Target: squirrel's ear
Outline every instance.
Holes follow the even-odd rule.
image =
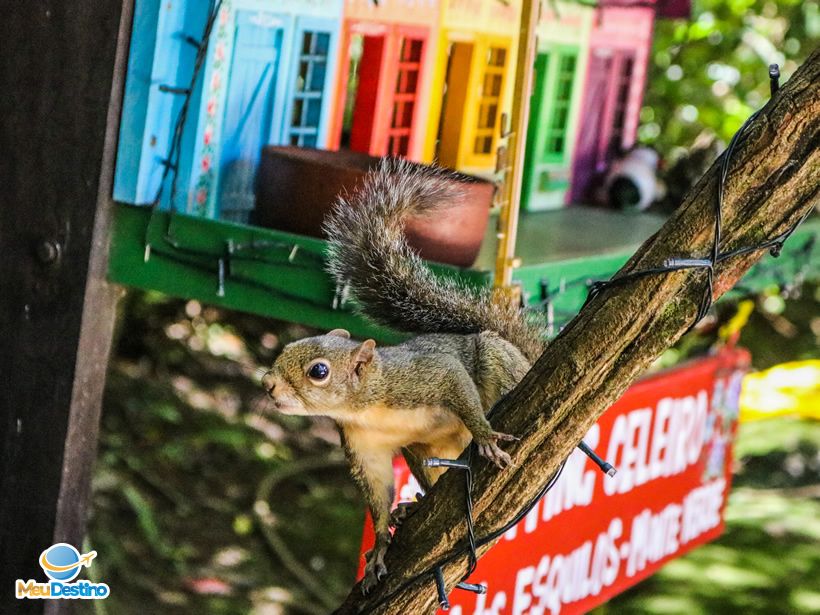
[[[345,329],[339,328],[330,331],[326,334],[329,336],[334,336],[343,338],[348,339],[351,337],[350,332]]]
[[[373,339],[367,339],[353,352],[352,371],[352,375],[357,378],[361,376],[361,370],[371,362],[374,356],[376,343]]]

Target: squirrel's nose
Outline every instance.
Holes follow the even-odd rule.
[[[275,387],[275,378],[271,372],[267,372],[261,379],[261,383],[263,387],[268,393],[272,393]]]

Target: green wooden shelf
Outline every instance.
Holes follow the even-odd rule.
[[[389,343],[401,339],[395,332],[375,326],[354,313],[354,306],[344,298],[324,271],[325,241],[268,229],[163,212],[151,213],[149,208],[117,204],[110,256],[109,277],[114,282],[298,323],[324,329],[344,327],[357,336],[372,336]],[[530,305],[541,303],[545,291],[549,294],[557,324],[568,319],[579,310],[587,294],[587,281],[610,278],[648,237],[661,228],[664,218],[645,214],[626,214],[598,209],[575,207],[550,212],[522,213],[519,226],[517,252],[522,261],[514,276]],[[765,257],[741,282],[743,291],[752,291],[791,277],[801,269],[808,277],[817,277],[820,270],[820,248],[806,252],[805,246],[820,234],[820,222],[816,217],[804,223],[787,242],[780,258]],[[458,277],[473,286],[491,285],[495,252],[495,222],[492,218],[482,248],[474,266],[470,270],[432,264],[437,275]],[[146,239],[151,248],[146,261]],[[220,284],[220,259],[224,274]]]

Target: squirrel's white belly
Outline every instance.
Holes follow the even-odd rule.
[[[450,439],[464,441],[470,439],[469,432],[459,417],[452,412],[442,407],[436,406],[407,409],[399,409],[383,406],[374,406],[365,410],[358,411],[355,415],[344,422],[365,437],[370,447],[389,448],[393,450],[416,443],[429,443]]]

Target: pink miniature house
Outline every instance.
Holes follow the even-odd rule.
[[[570,198],[571,202],[589,201],[590,191],[597,177],[605,171],[609,163],[616,154],[632,146],[635,141],[646,76],[655,12],[655,8],[648,3],[637,5],[615,0],[603,0],[597,7],[592,26],[586,77],[573,164]]]

